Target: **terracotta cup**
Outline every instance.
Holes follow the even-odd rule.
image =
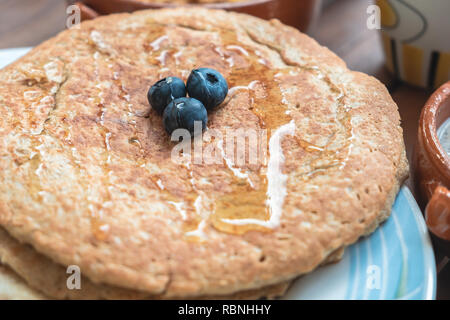
[[[250,14],[265,19],[270,19],[275,18],[306,33],[317,19],[321,6],[321,0],[243,0],[239,2],[228,2],[225,1],[221,3],[203,4],[191,4],[194,5],[200,5],[206,7]],[[67,1],[70,3],[74,3],[79,6],[81,13],[81,19],[84,20],[95,18],[99,15],[121,12],[130,12],[143,9],[157,9],[177,6],[176,4],[146,3],[136,0],[83,0],[79,1]]]
[[[450,81],[443,85],[430,97],[422,111],[419,124],[417,145],[415,151],[415,179],[418,187],[418,191],[421,196],[422,204],[426,204],[425,214],[428,227],[431,232],[437,237],[442,240],[441,242],[445,247],[446,252],[450,255],[450,158],[442,146],[438,138],[437,130],[450,116]]]

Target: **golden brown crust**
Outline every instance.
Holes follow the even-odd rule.
[[[146,293],[111,286],[92,283],[88,278],[82,277],[80,283],[81,289],[69,290],[67,286],[68,275],[64,267],[55,263],[43,255],[38,253],[30,246],[17,241],[0,228],[0,299],[45,299],[49,297],[53,299],[91,300],[104,299],[122,300],[151,299],[164,299],[164,296],[152,296]],[[246,299],[258,299],[263,298],[272,299],[283,296],[291,282],[284,282],[262,288],[244,291],[228,296],[213,296],[199,297],[199,299],[229,300]],[[9,267],[16,272],[11,271]]]
[[[399,186],[406,177],[407,167],[397,107],[382,84],[372,77],[349,71],[340,59],[305,35],[276,21],[268,22],[239,14],[185,8],[114,15],[83,23],[80,28],[66,31],[33,50],[30,54],[0,72],[0,173],[0,223],[13,237],[30,244],[38,251],[63,265],[78,264],[85,276],[94,282],[129,288],[167,297],[191,297],[209,295],[223,295],[282,282],[311,271],[323,262],[331,252],[347,246],[372,230],[387,217]],[[148,86],[163,76],[176,75],[186,79],[189,70],[197,66],[214,67],[223,73],[233,86],[246,86],[253,81],[260,81],[260,91],[239,90],[210,117],[209,128],[255,128],[262,122],[276,125],[286,110],[297,128],[294,136],[283,139],[285,162],[283,172],[288,176],[286,197],[280,226],[270,233],[251,231],[239,236],[218,231],[209,224],[205,230],[208,240],[201,244],[185,240],[183,220],[167,199],[190,199],[194,191],[190,181],[194,177],[195,189],[208,196],[202,214],[208,212],[208,202],[233,191],[233,175],[225,165],[193,167],[191,171],[170,161],[171,144],[162,127],[160,118],[150,110],[145,96]],[[319,147],[320,152],[308,152],[298,141]],[[249,108],[254,100],[264,105],[257,114]],[[243,166],[252,174],[262,168]],[[165,185],[165,192],[158,188],[157,179]],[[258,184],[260,175],[256,173],[250,177]],[[246,54],[229,45],[245,48]],[[196,216],[195,209],[187,215]]]

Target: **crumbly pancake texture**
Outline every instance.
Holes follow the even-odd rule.
[[[245,15],[195,8],[180,8],[101,17],[64,32],[39,46],[22,59],[0,71],[0,225],[13,237],[60,265],[78,265],[83,275],[93,283],[131,289],[167,298],[227,295],[287,281],[315,269],[331,255],[372,231],[388,216],[396,194],[408,171],[397,107],[384,86],[373,77],[348,70],[342,60],[307,36],[275,20],[267,21]],[[230,129],[265,129],[267,133],[267,160],[256,163],[235,164],[220,139],[203,139],[203,149],[218,150],[220,162],[195,164],[185,153],[185,161],[172,161],[171,152],[176,145],[164,131],[161,118],[148,105],[146,94],[150,85],[165,76],[178,76],[185,80],[195,67],[211,67],[220,71],[229,82],[230,92],[225,102],[209,114],[208,132]]]
[[[164,296],[156,296],[134,290],[93,283],[86,277],[81,278],[81,288],[76,290],[70,290],[67,286],[68,275],[65,268],[36,251],[29,245],[24,244],[9,236],[7,232],[0,228],[0,300],[7,299],[67,299],[78,300],[85,299],[89,300],[98,299],[130,300],[143,299],[164,299]],[[225,300],[250,299],[274,299],[283,295],[289,287],[290,281],[256,289],[242,291],[231,295],[221,296],[203,296],[197,298],[206,299]]]

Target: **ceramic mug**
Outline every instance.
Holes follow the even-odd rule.
[[[437,88],[450,79],[450,0],[377,0],[376,3],[381,9],[382,38],[386,56],[386,62],[388,69],[400,79],[415,86]]]
[[[429,99],[423,108],[419,122],[418,137],[417,144],[415,149],[414,166],[415,170],[414,172],[416,184],[422,205],[426,205],[425,214],[427,224],[430,231],[438,238],[440,243],[445,249],[446,252],[450,257],[450,158],[441,141],[438,136],[438,129],[450,119],[450,81],[438,89]]]

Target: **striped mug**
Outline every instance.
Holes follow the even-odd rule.
[[[377,4],[381,10],[382,38],[386,56],[386,63],[389,70],[402,80],[415,86],[435,88],[450,80],[450,0],[376,0]]]

